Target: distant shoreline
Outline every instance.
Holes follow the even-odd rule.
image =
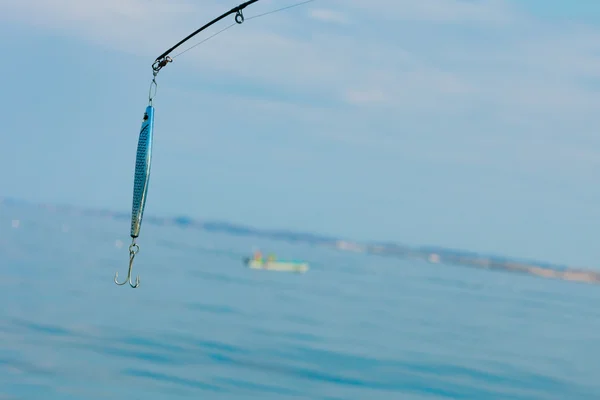
[[[471,267],[482,269],[520,273],[547,278],[595,284],[600,284],[600,272],[587,268],[575,268],[563,265],[537,261],[522,261],[514,258],[484,255],[467,251],[446,249],[441,247],[410,246],[394,243],[361,243],[340,238],[308,233],[295,232],[290,230],[265,230],[222,221],[203,221],[184,216],[174,217],[158,217],[149,215],[144,217],[144,223],[162,226],[175,226],[198,229],[214,233],[218,232],[236,236],[251,236],[331,248],[341,251],[348,251],[388,257],[417,259],[424,260],[432,264],[447,264]],[[67,205],[60,205],[28,202],[23,200],[7,197],[0,197],[0,206],[14,206],[23,205],[36,206],[55,212],[119,219],[130,219],[130,213],[111,211],[113,210],[83,208]]]

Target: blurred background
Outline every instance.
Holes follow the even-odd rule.
[[[246,21],[179,56],[158,75],[152,172],[134,274],[140,274],[140,288],[118,287],[111,281],[117,270],[122,280],[127,271],[132,186],[137,142],[155,58],[186,35],[238,3],[221,1],[157,0],[82,1],[0,0],[0,45],[3,50],[0,147],[0,399],[142,398],[381,399],[594,399],[600,397],[597,340],[600,273],[596,246],[600,193],[597,183],[600,143],[594,118],[600,111],[600,3],[580,1],[317,0],[255,19],[248,18],[296,3],[262,0],[244,10]],[[249,269],[242,261],[257,249],[278,259],[301,261],[311,266],[305,274]],[[232,16],[182,46],[181,52],[233,22]]]

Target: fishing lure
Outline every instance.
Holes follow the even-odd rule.
[[[140,249],[136,242],[140,232],[147,195],[148,187],[150,178],[154,121],[154,108],[152,105],[152,100],[150,97],[150,103],[146,108],[143,118],[142,126],[139,135],[137,151],[134,177],[133,198],[130,235],[132,239],[132,243],[129,247],[130,259],[127,279],[121,283],[118,282],[118,272],[115,273],[114,282],[118,285],[125,285],[128,281],[132,288],[138,288],[140,280],[139,275],[135,278],[137,283],[133,284],[131,275],[133,263],[135,256]]]
[[[118,271],[115,275],[114,282],[118,285],[129,283],[132,288],[138,288],[140,281],[139,274],[136,278],[135,285],[132,281],[132,270],[134,259],[140,248],[136,241],[140,233],[150,178],[153,140],[154,116],[153,98],[157,89],[156,77],[160,70],[174,60],[168,55],[184,43],[199,33],[231,14],[235,14],[235,22],[175,56],[176,57],[203,43],[213,37],[237,24],[242,24],[245,20],[243,11],[246,7],[260,0],[249,0],[235,7],[209,22],[186,37],[155,59],[152,65],[153,75],[149,93],[149,102],[144,113],[138,140],[134,177],[132,209],[130,234],[132,241],[129,247],[130,258],[127,278],[124,282],[118,283]],[[257,15],[247,19],[252,19],[308,3],[315,0],[307,0],[272,11]]]

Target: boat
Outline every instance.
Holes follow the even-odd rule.
[[[308,263],[300,261],[284,260],[265,259],[259,258],[252,258],[248,257],[243,260],[246,266],[252,269],[256,269],[278,271],[289,272],[304,273],[308,271],[309,267]]]

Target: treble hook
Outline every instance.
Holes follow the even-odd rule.
[[[129,247],[130,257],[128,273],[127,279],[121,283],[118,282],[118,272],[116,272],[114,280],[115,284],[120,285],[125,285],[128,281],[132,288],[138,288],[140,280],[139,274],[136,278],[135,286],[132,282],[132,269],[133,263],[135,256],[139,250],[139,246],[135,243],[135,238],[133,238],[132,243]]]

